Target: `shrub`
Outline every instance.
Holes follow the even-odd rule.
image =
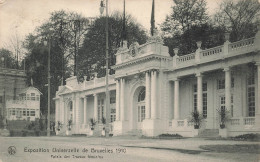
[[[180,137],[178,138],[183,137],[181,135],[177,134],[171,134],[165,133],[167,134],[162,134],[157,137]]]
[[[36,130],[34,131],[35,135],[36,136],[40,136],[40,130]]]
[[[196,110],[192,112],[191,111],[189,123],[190,122],[194,123],[194,129],[199,129],[203,121],[203,119],[204,119],[202,114],[201,114]]]
[[[27,130],[22,130],[22,135],[23,137],[27,136],[27,132],[28,134]]]
[[[13,137],[14,135],[14,130],[10,130],[10,136]]]
[[[238,140],[244,140],[255,141],[259,141],[260,139],[260,134],[256,134],[250,133],[252,134],[245,134],[233,137],[231,138]]]

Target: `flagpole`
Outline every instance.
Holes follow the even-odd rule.
[[[150,28],[151,32],[151,36],[155,35],[154,34],[155,23],[154,12],[154,0],[153,0],[152,4],[152,8],[151,19],[150,24],[151,22],[151,30]]]

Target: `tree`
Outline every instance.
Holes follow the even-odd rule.
[[[166,17],[165,21],[161,25],[162,35],[164,39],[164,43],[168,46],[170,50],[170,54],[173,56],[172,49],[178,46],[180,50],[179,54],[187,54],[192,52],[196,49],[196,39],[203,39],[204,36],[200,35],[204,32],[212,28],[209,22],[209,18],[206,12],[206,0],[173,0],[175,4],[172,8],[172,13]],[[199,37],[197,37],[194,41],[194,37],[199,35]]]
[[[200,25],[204,24],[208,21],[208,17],[206,13],[206,1],[204,0],[173,0],[175,4],[176,5],[172,7],[172,12],[170,16],[166,16],[166,20],[165,21],[161,26],[162,32],[163,30],[163,36],[167,38],[168,37],[173,37],[176,35],[180,35],[184,32],[188,30],[193,26],[196,25]]]
[[[73,49],[75,48],[75,41],[80,41],[79,35],[75,38],[74,34],[76,30],[83,30],[74,26],[74,23],[84,19],[84,18],[77,14],[72,12],[66,12],[62,10],[51,13],[51,17],[44,23],[36,29],[36,33],[27,35],[24,46],[27,51],[26,56],[24,60],[26,63],[26,69],[28,78],[27,82],[28,86],[32,77],[34,81],[34,86],[40,90],[43,94],[41,101],[41,109],[42,113],[47,113],[47,87],[45,86],[47,83],[47,75],[48,49],[43,45],[43,41],[49,38],[50,42],[50,46],[51,60],[51,98],[54,98],[59,85],[67,78],[71,76],[71,71],[68,65],[70,60],[74,57]],[[52,103],[51,108],[54,107],[54,102],[50,102]],[[54,108],[50,110],[54,113]]]
[[[218,11],[214,16],[215,21],[216,25],[226,29],[224,30],[231,32],[231,33],[230,37],[231,41],[235,41],[246,38],[253,37],[257,31],[256,26],[258,22],[259,24],[260,8],[260,4],[258,0],[245,0],[233,1],[229,0],[227,1],[223,1],[220,6]]]
[[[0,55],[1,67],[9,68],[13,69],[16,68],[16,61],[14,57],[12,52],[10,50],[3,48],[1,48],[0,51]],[[4,62],[2,62],[1,58],[3,57],[4,58]]]
[[[79,50],[79,69],[82,69],[78,73],[79,80],[82,80],[81,76],[87,76],[88,81],[96,72],[99,78],[105,75],[105,40],[106,42],[105,35],[105,17],[98,17],[93,23],[90,27],[86,35],[82,46]],[[115,12],[108,18],[109,28],[108,26],[109,38],[109,67],[115,64],[115,54],[120,46],[122,39],[121,34],[123,25],[122,16],[119,12]],[[129,45],[136,41],[140,44],[146,43],[147,38],[146,33],[142,27],[138,24],[136,22],[130,15],[126,15],[126,22],[127,40]],[[111,69],[110,71],[111,75],[113,72]]]

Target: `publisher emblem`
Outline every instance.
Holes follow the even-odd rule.
[[[16,147],[15,146],[11,146],[8,148],[8,152],[11,156],[12,155],[16,154]]]

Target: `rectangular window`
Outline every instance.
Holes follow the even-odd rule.
[[[36,95],[36,101],[39,101],[40,99],[39,95]]]
[[[234,78],[232,76],[231,81],[231,88],[234,88],[235,82]]]
[[[194,84],[193,87],[193,107],[194,111],[197,111],[197,84]]]
[[[247,91],[248,107],[248,116],[250,117],[254,117],[255,115],[255,79],[254,74],[252,74],[248,76],[247,81]]]
[[[203,105],[201,106],[203,106],[202,110],[203,108],[203,117],[206,118],[207,116],[207,84],[206,82],[202,84],[202,92],[203,90],[202,99]],[[193,93],[194,91],[193,96],[193,105],[194,111],[197,111],[197,98],[198,100],[197,91],[197,85],[196,83],[193,87]]]
[[[35,116],[35,110],[31,110],[30,112],[30,116]]]
[[[207,91],[207,83],[203,83],[203,91]]]
[[[145,118],[145,106],[138,106],[138,122],[142,122]]]
[[[31,93],[31,100],[33,100],[34,102],[35,98],[35,93]]]
[[[103,116],[104,118],[104,99],[100,99],[99,101],[98,99],[98,122],[100,123],[102,119]]]
[[[27,116],[30,116],[30,112],[31,111],[27,110]]]
[[[234,110],[233,109],[233,104],[234,102],[233,95],[231,95],[231,117],[233,117]]]
[[[207,118],[207,93],[203,93],[203,117],[206,118]]]
[[[110,117],[111,115],[111,121],[109,122],[114,122],[116,119],[116,110],[113,106],[113,108],[111,108],[111,112]]]
[[[196,83],[193,87],[193,92],[196,93],[197,91],[197,85]]]
[[[30,94],[25,95],[27,96],[27,100],[30,100]]]
[[[116,101],[115,97],[111,97],[110,100],[110,104],[112,104],[116,102]]]
[[[23,116],[26,116],[26,110],[23,110]]]
[[[141,106],[141,120],[142,122],[145,118],[145,106]]]
[[[217,89],[225,89],[225,79],[222,79],[217,81],[218,82],[217,85]]]
[[[15,114],[16,116],[15,109],[12,109],[12,113],[13,117]]]

